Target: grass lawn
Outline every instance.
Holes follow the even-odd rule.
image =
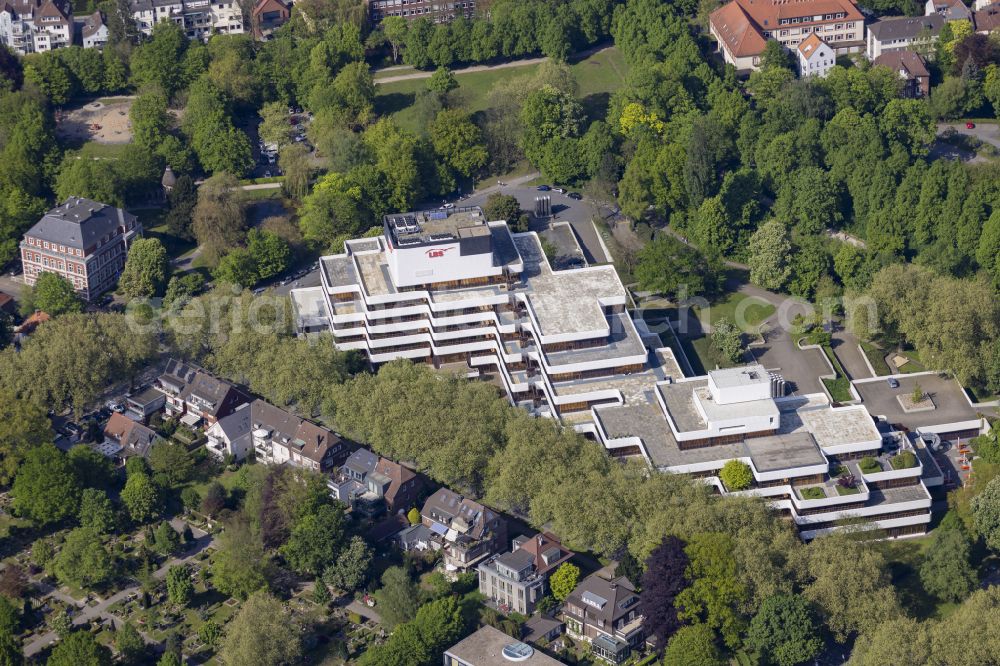
[[[930,618],[943,619],[958,607],[955,603],[941,602],[925,591],[920,581],[918,571],[926,550],[933,538],[929,535],[892,541],[882,541],[874,542],[883,553],[887,561],[892,583],[896,589],[905,608],[917,619],[921,620]]]
[[[79,157],[90,158],[115,159],[120,158],[126,148],[130,144],[126,143],[109,144],[94,141],[90,141],[82,145],[78,151]]]
[[[882,376],[891,374],[890,368],[886,363],[884,358],[885,352],[881,349],[869,342],[862,341],[860,345],[868,361],[874,370],[877,376]]]
[[[838,495],[842,496],[849,495],[859,494],[861,490],[857,487],[846,487],[839,485],[836,486]]]
[[[726,295],[725,298],[711,304],[707,310],[707,314],[710,324],[715,325],[719,320],[726,318],[731,322],[737,324],[744,333],[756,332],[758,326],[775,312],[774,306],[759,298],[742,294],[738,292],[733,292]],[[704,322],[706,314],[703,310],[695,308],[696,315]]]
[[[196,246],[195,242],[173,235],[168,228],[164,221],[167,213],[166,209],[154,208],[130,210],[138,217],[144,228],[144,236],[148,238],[156,238],[162,243],[170,259],[175,259],[193,250]]]
[[[799,488],[799,492],[802,498],[808,500],[822,499],[828,497],[825,491],[822,487],[816,486],[811,486],[813,487]]]
[[[899,372],[907,374],[926,371],[926,367],[922,364],[918,353],[914,351],[904,351],[900,354],[910,360],[909,362],[899,368]]]
[[[243,190],[243,198],[247,200],[279,199],[283,197],[283,193],[282,188],[271,188],[251,190]]]
[[[822,379],[823,382],[830,394],[832,399],[837,402],[848,402],[855,399],[850,390],[850,382],[842,366],[829,346],[824,346],[823,350],[837,375],[836,379]]]
[[[30,521],[18,518],[5,513],[0,513],[0,538],[6,539],[9,535],[11,527],[16,527],[21,528],[30,526]]]
[[[862,458],[858,464],[859,469],[866,474],[873,474],[885,471],[875,458]]]
[[[627,69],[623,57],[617,49],[609,48],[570,66],[579,86],[579,96],[589,117],[594,119],[603,118],[606,113],[610,94],[622,86]],[[379,115],[390,115],[399,126],[410,131],[417,131],[424,128],[418,127],[419,120],[411,111],[417,92],[426,89],[427,78],[399,81],[378,85],[375,109]],[[537,64],[457,74],[458,88],[456,92],[462,99],[464,108],[473,113],[486,110],[488,94],[497,82],[533,74],[539,69]],[[386,73],[381,78],[409,73],[405,71]]]
[[[707,337],[700,337],[693,339],[686,339],[682,338],[682,344],[688,353],[689,360],[694,364],[695,362],[690,352],[693,351],[702,366],[703,371],[713,370],[717,366],[720,368],[736,367],[740,363],[734,363],[728,358],[719,353],[711,343],[711,340]],[[705,374],[705,372],[700,372],[697,374]],[[698,368],[693,369],[698,373]]]

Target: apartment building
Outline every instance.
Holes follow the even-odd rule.
[[[244,17],[239,3],[235,0],[134,0],[131,5],[134,20],[139,31],[148,36],[152,34],[153,27],[160,21],[172,21],[181,27],[189,39],[198,39],[206,42],[213,34],[242,34],[244,30]]]
[[[80,35],[80,41],[84,48],[102,48],[107,43],[109,36],[109,32],[104,20],[104,16],[99,10],[90,15],[78,20],[78,31]]]
[[[923,534],[930,519],[931,498],[926,486],[943,483],[942,473],[925,447],[901,434],[880,430],[862,405],[833,407],[824,394],[782,397],[773,378],[760,364],[708,372],[707,376],[688,378],[677,376],[654,385],[653,399],[626,405],[594,408],[597,436],[613,453],[642,455],[652,466],[666,472],[690,474],[715,487],[720,494],[743,493],[766,497],[774,507],[792,520],[804,540],[832,531],[852,519],[883,530],[891,537]],[[750,467],[754,479],[750,489],[728,490],[717,476],[725,463],[737,459]],[[895,458],[903,453],[913,454],[916,465],[900,468]]]
[[[379,456],[364,448],[359,448],[350,454],[342,466],[328,481],[332,497],[348,505],[352,509],[370,517],[375,516],[387,510],[391,513],[404,512],[415,506],[422,487],[421,479],[411,469]]]
[[[253,7],[251,14],[251,26],[255,38],[261,40],[269,40],[274,31],[286,23],[290,19],[291,2],[287,3],[283,0],[257,0]]]
[[[798,68],[800,77],[812,76],[825,77],[836,64],[836,58],[832,48],[814,32],[799,43],[795,50]]]
[[[134,239],[142,235],[142,227],[137,218],[121,209],[84,198],[72,197],[45,214],[25,235],[20,245],[25,284],[34,285],[41,272],[53,272],[67,279],[84,300],[92,300],[115,285],[124,267],[129,247]]]
[[[947,21],[941,14],[934,13],[928,16],[916,17],[904,17],[881,20],[868,25],[865,53],[868,59],[873,61],[883,54],[894,51],[926,49],[935,43],[941,30]]]
[[[476,5],[475,0],[451,0],[447,1],[433,0],[369,0],[369,10],[373,25],[377,23],[387,16],[401,16],[409,20],[413,20],[423,17],[437,23],[448,22],[459,16],[469,19],[474,16]]]
[[[585,578],[566,599],[561,611],[561,616],[571,637],[590,643],[592,653],[603,661],[613,664],[621,664],[629,658],[633,649],[640,649],[645,643],[644,618],[640,609],[640,596],[631,582],[625,577],[607,577],[602,570]]]
[[[769,39],[778,40],[786,49],[793,50],[807,37],[816,34],[832,48],[835,54],[844,54],[861,50],[864,44],[864,17],[852,0],[733,0],[711,13],[709,21],[710,34],[714,37],[725,61],[741,71],[750,71],[758,68],[761,56]]]
[[[433,549],[442,551],[444,568],[448,573],[461,573],[474,569],[478,564],[504,548],[507,541],[507,524],[505,519],[496,512],[483,505],[446,488],[441,488],[427,499],[421,509],[421,523],[430,530]]]
[[[925,15],[939,14],[948,21],[957,20],[966,20],[971,21],[973,17],[973,11],[965,4],[963,0],[927,0],[925,4]]]
[[[491,380],[503,386],[512,402],[530,409],[534,414],[556,417],[587,411],[592,405],[621,400],[611,378],[647,369],[647,350],[625,308],[628,296],[612,265],[554,271],[535,233],[512,233],[504,221],[487,221],[479,208],[458,209],[385,216],[382,236],[346,241],[345,253],[321,258],[321,286],[292,291],[298,330],[302,335],[330,331],[338,348],[361,350],[374,365],[400,358],[422,361],[450,372]]]
[[[0,10],[0,41],[14,52],[23,55],[30,53],[43,52],[72,45],[74,30],[72,6],[64,0],[8,0]]]
[[[906,98],[921,98],[929,95],[930,85],[930,74],[923,59],[917,54],[911,51],[902,50],[886,52],[874,59],[873,64],[877,66],[884,66],[896,71],[904,82],[902,96]]]
[[[232,413],[210,426],[206,432],[208,451],[220,459],[230,454],[237,460],[245,460],[251,453],[258,462],[277,465],[285,464],[319,472],[329,472],[335,465],[343,463],[352,448],[336,433],[272,405],[258,398],[251,403],[241,405]]]
[[[539,601],[545,596],[549,575],[574,554],[563,546],[553,535],[546,533],[529,537],[521,535],[513,539],[511,551],[496,555],[478,565],[479,592],[505,612],[515,612],[528,616],[533,614]]]
[[[192,364],[170,358],[163,374],[157,379],[156,388],[165,394],[165,411],[168,417],[177,418],[184,424],[191,427],[202,425],[210,426],[234,412],[240,406],[250,402],[250,397],[233,385],[212,375]]]
[[[113,413],[104,428],[103,433],[104,437],[103,442],[98,445],[97,450],[109,458],[125,459],[134,456],[147,457],[153,445],[162,440],[153,430],[119,413]]]

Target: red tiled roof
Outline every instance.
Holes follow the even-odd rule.
[[[807,25],[824,22],[811,20],[816,16],[841,13],[846,15],[837,21],[864,20],[862,15],[852,0],[733,0],[710,14],[710,22],[716,32],[725,42],[727,50],[737,57],[743,57],[761,54],[767,41],[762,32],[776,30],[782,19],[798,18],[803,19],[797,25]]]
[[[802,40],[797,47],[798,51],[808,58],[810,56],[814,53],[819,46],[826,43],[815,33],[810,33],[809,36]]]

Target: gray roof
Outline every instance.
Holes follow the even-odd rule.
[[[497,563],[501,564],[515,571],[520,571],[534,565],[535,558],[534,554],[522,549],[518,549],[511,552],[505,553],[497,557]]]
[[[219,420],[218,425],[230,442],[235,441],[250,434],[251,430],[251,410],[249,405],[245,405],[231,414]]]
[[[933,14],[928,16],[895,18],[882,20],[869,25],[868,30],[877,40],[882,42],[900,39],[913,39],[926,29],[932,35],[937,35],[946,22],[945,18],[938,14]]]
[[[463,663],[475,666],[510,666],[514,661],[503,654],[504,648],[509,647],[515,651],[523,644],[499,630],[489,626],[484,626],[447,650],[445,655],[449,655]],[[520,650],[516,663],[526,666],[558,666],[562,663],[537,649]]]
[[[581,581],[567,599],[567,602],[578,607],[585,607],[591,617],[604,620],[607,624],[611,625],[619,618],[626,615],[632,610],[638,610],[639,595],[635,591],[634,585],[625,577],[619,577],[609,580],[595,573]]]
[[[375,468],[378,462],[378,456],[367,449],[359,448],[351,454],[343,466],[364,475],[371,473]]]
[[[91,200],[72,196],[62,204],[46,213],[26,234],[30,236],[69,247],[84,249],[94,246],[103,236],[112,235],[119,227],[136,220],[134,216],[118,208]]]
[[[874,59],[874,65],[879,66],[885,66],[897,71],[906,71],[908,77],[912,78],[921,77],[928,77],[929,73],[923,60],[919,55],[914,52],[906,50],[898,50],[884,53]]]

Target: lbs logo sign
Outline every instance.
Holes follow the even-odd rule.
[[[439,248],[437,249],[429,249],[425,252],[428,258],[439,258],[445,256],[445,253],[454,249],[455,248]]]

